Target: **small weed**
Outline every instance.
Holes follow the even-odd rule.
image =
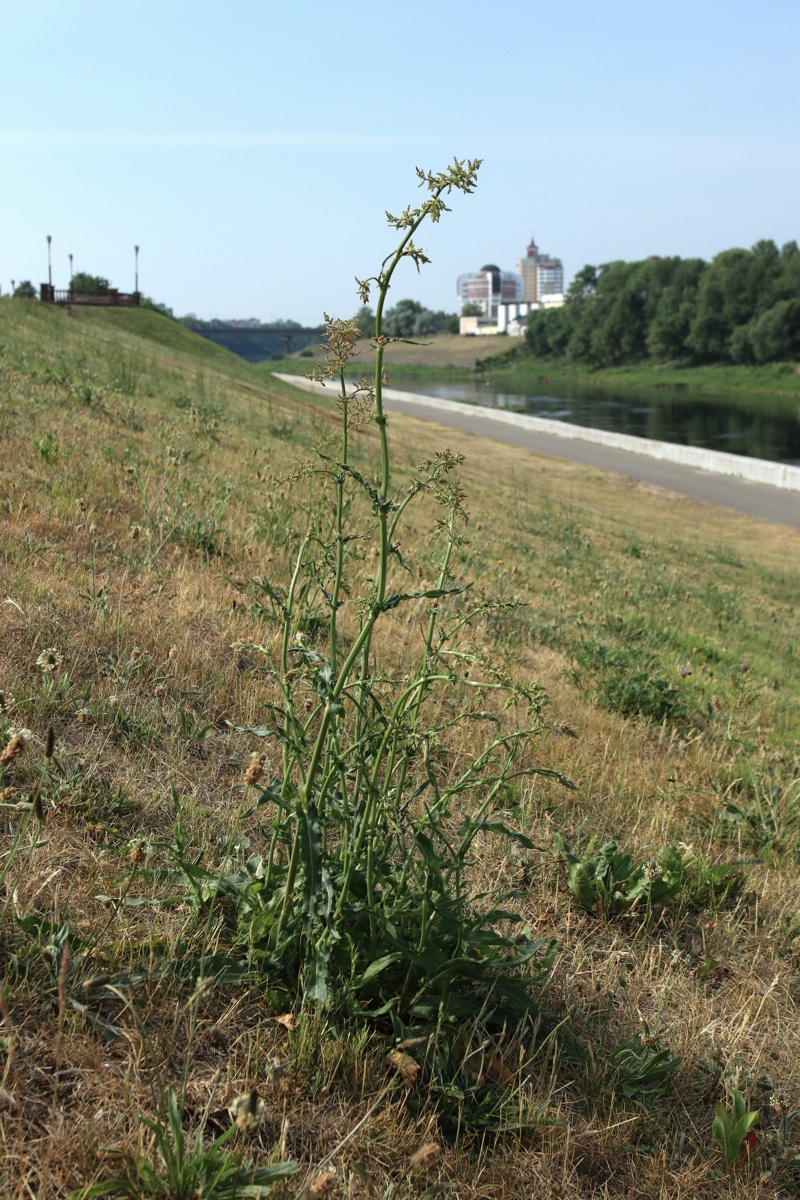
[[[224,535],[220,526],[231,495],[231,485],[227,484],[217,496],[206,515],[199,514],[189,501],[183,500],[178,508],[171,536],[176,541],[198,551],[208,558],[221,555]]]
[[[72,381],[70,385],[70,395],[78,403],[84,406],[95,410],[102,407],[103,399],[103,393],[96,377],[84,368],[79,373]]]
[[[569,850],[562,838],[557,838],[557,844],[569,864],[567,886],[583,908],[589,912],[600,912],[607,917],[639,907],[648,909],[657,904],[663,904],[680,893],[685,885],[686,875],[684,861],[680,851],[673,847],[664,850],[657,859],[637,865],[632,855],[619,849],[615,841],[604,844],[595,855],[591,842],[584,857],[579,858]]]
[[[100,613],[105,612],[110,598],[110,592],[107,587],[101,586],[96,592],[90,591],[78,592],[79,598],[84,601],[90,612],[96,612]]]
[[[133,711],[125,708],[118,698],[112,697],[109,702],[109,706],[111,718],[110,726],[111,736],[122,747],[151,744],[155,737],[155,730],[151,722],[141,717]]]
[[[110,364],[109,383],[112,390],[124,396],[134,398],[141,390],[144,373],[145,363],[141,355],[125,355],[120,353],[113,358]]]
[[[93,767],[80,763],[73,765],[63,758],[54,761],[52,772],[53,779],[49,797],[55,812],[63,809],[72,814],[81,814],[90,822],[112,822],[135,811],[137,806],[129,797],[126,790],[122,785],[114,783]]]
[[[238,1197],[267,1195],[275,1183],[296,1173],[297,1163],[284,1162],[265,1167],[254,1167],[228,1144],[240,1133],[236,1122],[207,1145],[204,1136],[208,1113],[204,1113],[193,1144],[187,1140],[183,1127],[183,1117],[176,1092],[171,1086],[168,1090],[166,1120],[141,1118],[141,1122],[153,1135],[153,1152],[150,1156],[137,1155],[133,1163],[133,1178],[119,1177],[98,1182],[71,1194],[71,1200],[86,1200],[107,1195],[129,1195],[135,1197],[161,1197],[166,1200],[234,1200]]]
[[[714,1137],[721,1147],[725,1162],[729,1169],[748,1162],[756,1143],[756,1136],[751,1130],[759,1122],[760,1114],[757,1110],[748,1111],[744,1096],[735,1088],[729,1092],[730,1108],[721,1103],[716,1105],[712,1131]]]
[[[650,667],[637,660],[631,653],[601,644],[590,644],[577,649],[573,655],[576,666],[568,675],[574,683],[581,684],[586,678],[591,682],[595,695],[604,707],[628,717],[640,717],[655,722],[683,723],[688,719],[689,713],[685,697],[676,687],[663,677],[653,673]]]
[[[705,604],[709,612],[719,621],[734,622],[739,619],[739,597],[736,591],[721,590],[717,585],[711,582],[699,598],[701,603]]]
[[[680,1065],[681,1060],[670,1056],[669,1052],[661,1049],[656,1041],[636,1033],[614,1047],[607,1047],[602,1038],[592,1045],[586,1043],[566,1027],[560,1032],[559,1043],[560,1058],[567,1064],[581,1069],[588,1089],[644,1106],[662,1098],[669,1087],[672,1076]]]
[[[742,873],[726,864],[711,865],[704,860],[688,854],[684,855],[674,846],[665,848],[655,858],[638,864],[630,853],[621,850],[615,841],[608,842],[595,851],[596,839],[592,839],[582,855],[573,854],[559,833],[554,840],[568,867],[567,887],[586,911],[603,914],[606,918],[634,910],[648,910],[655,905],[663,905],[674,899],[682,900],[696,907],[705,907],[725,897],[729,899],[740,890],[743,880]]]
[[[49,464],[54,464],[59,460],[61,451],[59,442],[57,436],[49,430],[42,439],[34,440],[34,444],[40,455],[45,462]]]
[[[197,720],[182,707],[178,707],[178,714],[179,727],[181,736],[185,743],[190,746],[203,742],[212,736],[214,732],[213,724],[204,723],[201,719]]]
[[[293,423],[285,420],[278,420],[272,419],[267,427],[271,436],[279,440],[293,440],[295,433],[295,427]]]
[[[748,763],[746,776],[729,787],[727,798],[715,817],[715,828],[725,840],[745,844],[758,853],[767,849],[777,853],[787,853],[800,860],[800,792],[796,786],[788,785],[775,778],[769,779],[754,771]]]

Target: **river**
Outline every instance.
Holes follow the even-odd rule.
[[[681,389],[647,390],[619,390],[563,383],[499,384],[489,379],[443,383],[430,381],[422,375],[390,380],[393,388],[485,406],[518,410],[527,414],[645,438],[711,449],[800,466],[800,399],[754,395],[713,395]]]

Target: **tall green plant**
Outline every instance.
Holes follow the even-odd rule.
[[[417,172],[428,199],[387,220],[401,237],[376,276],[358,282],[362,305],[375,295],[373,374],[352,386],[346,375],[360,332],[354,321],[326,318],[327,356],[315,378],[337,383],[342,432],[336,453],[324,452],[296,474],[312,478],[313,504],[288,587],[263,589],[282,628],[280,653],[273,674],[282,699],[270,708],[266,724],[241,731],[279,741],[281,768],[261,792],[255,808],[272,808],[271,842],[265,854],[218,882],[237,914],[238,933],[277,984],[323,1007],[392,1018],[400,1024],[449,1015],[531,1012],[530,963],[542,977],[550,960],[547,944],[508,931],[518,920],[495,891],[477,893],[473,870],[477,843],[493,835],[532,845],[525,835],[507,828],[496,811],[509,788],[537,769],[528,746],[541,725],[541,689],[518,684],[467,635],[475,613],[490,606],[480,598],[468,606],[454,568],[467,515],[457,470],[463,457],[446,450],[422,462],[409,483],[393,488],[388,423],[383,401],[385,336],[384,308],[395,271],[406,258],[418,268],[429,260],[413,239],[424,220],[439,221],[449,192],[473,192],[479,161],[455,162],[441,174]],[[410,506],[425,496],[439,506],[431,536],[433,573],[426,587],[406,584],[397,534]],[[415,665],[398,674],[386,659],[386,636],[376,653],[378,627],[390,628],[406,606],[415,606],[420,633]],[[380,441],[377,477],[370,479],[353,455],[354,428],[372,422]],[[470,755],[448,751],[447,740],[457,728],[470,728]],[[366,588],[354,569],[364,560],[375,565]]]

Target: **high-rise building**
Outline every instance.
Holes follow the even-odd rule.
[[[537,265],[536,273],[537,277],[537,299],[543,301],[546,296],[557,294],[563,294],[563,266],[559,259],[546,256],[540,256]]]
[[[459,277],[457,288],[462,305],[475,304],[481,309],[482,316],[491,321],[496,320],[499,304],[506,302],[513,302],[521,299],[523,283],[519,276],[510,272],[503,272],[495,264],[487,264],[476,274],[466,274]]]
[[[523,281],[523,293],[521,299],[526,302],[534,302],[538,301],[537,272],[537,266],[539,259],[538,248],[533,237],[532,237],[525,256],[517,265],[518,272]]]
[[[563,293],[563,267],[560,260],[541,253],[532,236],[524,258],[517,263],[518,274],[522,277],[524,288],[522,300],[528,302],[541,302],[545,296]]]

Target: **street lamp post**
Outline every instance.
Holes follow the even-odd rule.
[[[69,282],[70,292],[72,289],[72,281],[74,276],[73,265],[73,254],[71,253],[69,254],[70,272],[70,284]]]
[[[138,264],[139,246],[136,244],[134,248],[135,252],[135,294],[139,295],[138,294],[139,290],[138,273]]]
[[[52,277],[51,254],[51,245],[52,239],[51,235],[47,235],[48,255],[48,279],[49,285],[52,289]]]

